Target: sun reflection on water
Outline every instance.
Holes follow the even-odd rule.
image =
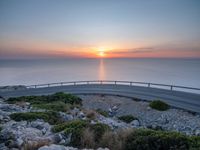
[[[104,66],[105,68],[104,63],[104,59],[102,58],[100,59],[99,68],[99,80],[105,80],[106,76],[105,78],[105,70]]]

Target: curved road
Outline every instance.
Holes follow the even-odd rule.
[[[122,85],[104,84],[91,84],[87,85],[74,85],[60,86],[50,87],[31,89],[21,90],[2,92],[0,92],[0,96],[2,96],[6,98],[13,97],[23,96],[34,95],[44,95],[51,94],[57,92],[65,92],[75,94],[108,94],[115,95],[124,96],[132,98],[136,98],[149,101],[157,99],[164,101],[173,106],[176,107],[188,110],[194,112],[200,113],[200,94],[196,94],[184,92],[167,90],[154,88],[135,86]]]

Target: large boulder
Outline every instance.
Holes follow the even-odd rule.
[[[22,148],[22,146],[27,145],[29,146],[34,145],[45,145],[55,143],[59,143],[62,139],[62,137],[57,134],[53,134],[51,131],[51,125],[50,125],[42,120],[37,120],[32,122],[22,121],[18,122],[12,121],[10,121],[4,124],[0,136],[0,141],[1,141],[6,144],[7,147],[12,148]]]

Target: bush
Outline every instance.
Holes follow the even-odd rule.
[[[105,117],[108,117],[109,116],[108,112],[105,111],[101,109],[97,109],[96,111],[100,114]]]
[[[190,150],[196,150],[200,149],[200,136],[192,136],[190,137],[189,138],[190,146]]]
[[[79,105],[80,105],[82,104],[82,100],[78,97],[71,94],[67,94],[62,92],[59,92],[51,95],[41,96],[24,96],[20,97],[10,98],[6,101],[9,103],[24,102],[28,102],[32,104],[43,104],[55,102],[62,102],[66,104]]]
[[[106,147],[110,149],[111,150],[123,150],[122,146],[123,144],[121,139],[119,138],[118,133],[113,132],[111,131],[107,131],[109,132],[105,132],[103,135],[100,143],[101,147]]]
[[[111,130],[109,126],[105,124],[99,123],[91,125],[90,124],[90,129],[94,132],[94,136],[95,142],[99,142],[99,141],[103,135],[106,131],[110,131]]]
[[[81,147],[86,148],[95,148],[96,142],[95,144],[94,133],[90,128],[86,128],[83,132],[81,138]]]
[[[62,102],[56,102],[58,103],[53,102],[55,103],[40,104],[34,104],[33,107],[41,109],[44,109],[54,111],[60,111],[65,112],[69,110],[71,106],[71,104],[66,104]]]
[[[164,111],[169,109],[169,105],[166,103],[162,101],[158,100],[150,102],[149,106],[154,109],[161,111]]]
[[[89,123],[87,121],[81,120],[74,120],[72,121],[68,121],[54,126],[52,129],[53,132],[60,132],[64,130],[66,131],[64,132],[70,133],[70,131],[71,131],[82,128],[87,127]]]
[[[86,117],[92,120],[95,120],[97,116],[97,115],[96,111],[92,110],[84,110],[84,112],[86,115]]]
[[[71,137],[70,145],[78,147],[85,145],[84,146],[88,147],[91,145],[97,145],[102,136],[105,132],[110,130],[110,127],[104,124],[99,123],[95,124],[89,124],[89,122],[88,121],[78,120],[72,120],[74,121],[70,121],[57,125],[55,125],[52,129],[53,132],[59,132],[64,131],[64,135],[65,133],[67,135],[72,134]],[[86,139],[86,138],[89,134],[88,135],[88,131],[90,131],[92,136],[94,137],[92,141],[91,137],[90,139]]]
[[[126,115],[118,117],[118,119],[127,123],[133,122],[132,121],[137,119],[137,118],[131,115]]]
[[[161,150],[159,149],[165,150],[174,149],[185,150],[189,149],[189,143],[188,138],[184,135],[174,132],[155,131],[151,130],[139,129],[137,130],[136,130],[129,135],[128,136],[126,140],[125,147],[126,150]]]
[[[18,113],[14,113],[10,115],[11,119],[12,119],[16,121],[20,121],[24,120],[31,121],[38,119],[43,119],[45,121],[51,123],[49,124],[54,124],[61,123],[62,121],[58,113],[50,111],[48,112],[34,112]]]
[[[66,103],[73,104],[71,105],[76,104],[81,105],[82,104],[82,100],[78,97],[71,94],[67,94],[62,92],[59,92],[54,94],[51,96],[51,100],[52,99],[55,101],[61,101]]]

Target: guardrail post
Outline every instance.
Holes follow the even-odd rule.
[[[102,80],[101,79],[100,84],[102,84]]]
[[[173,86],[171,84],[170,89],[173,90]]]
[[[132,82],[130,82],[130,86],[132,86]]]
[[[116,81],[114,81],[114,82],[116,86]]]
[[[148,87],[150,87],[150,83],[148,83]]]
[[[50,84],[48,84],[48,87],[50,87]]]
[[[76,85],[76,82],[74,82],[74,85]]]
[[[62,81],[61,83],[60,83],[62,87],[63,85]]]
[[[37,87],[35,84],[35,89]]]
[[[89,84],[89,81],[87,81],[87,84]]]

